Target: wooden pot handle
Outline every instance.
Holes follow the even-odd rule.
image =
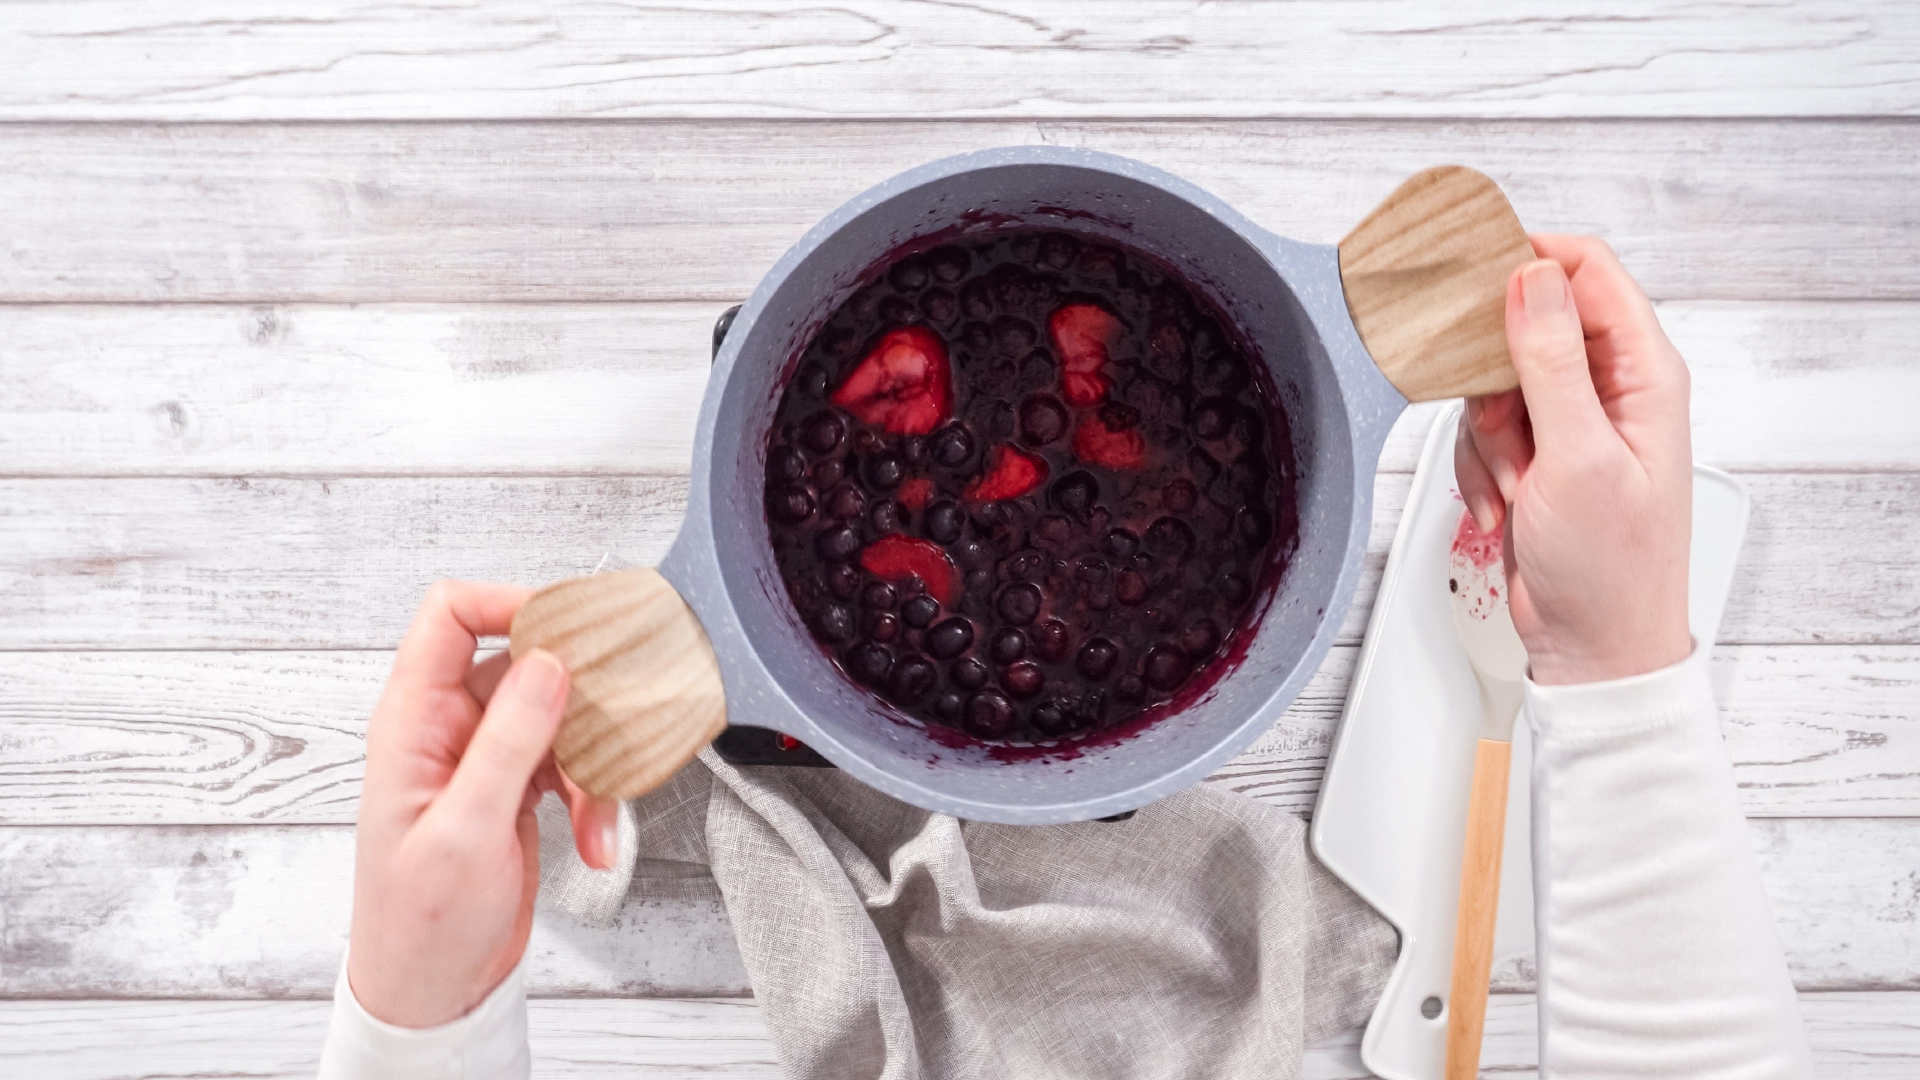
[[[555,654],[571,673],[571,689],[554,748],[557,761],[570,780],[600,799],[631,799],[659,787],[726,727],[725,698],[717,660],[700,621],[672,586],[654,568],[637,568],[573,579],[548,586],[530,598],[515,617],[510,632],[510,649],[515,658],[538,646]]]
[[[1504,318],[1507,282],[1514,269],[1536,257],[1529,239],[1500,188],[1482,173],[1460,166],[1442,166],[1419,172],[1401,185],[1339,243],[1340,272],[1349,313],[1365,347],[1388,380],[1412,402],[1494,393],[1519,385],[1507,349]]]

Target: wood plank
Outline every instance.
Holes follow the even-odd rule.
[[[0,998],[190,997],[195,998],[320,998],[331,992],[347,930],[353,835],[349,826],[96,826],[0,828],[0,924],[6,927]],[[1804,990],[1920,990],[1920,937],[1912,932],[1920,907],[1913,867],[1920,864],[1920,818],[1757,819],[1751,823],[1761,870],[1795,982]],[[631,902],[611,929],[592,929],[549,914],[539,919],[530,952],[529,987],[538,996],[732,996],[748,990],[727,918],[719,903]],[[1523,971],[1495,978],[1502,991],[1532,990]]]
[[[685,480],[671,477],[499,478],[374,477],[339,479],[0,479],[0,649],[388,648],[396,643],[427,584],[441,576],[540,583],[588,571],[611,549],[648,564],[662,556],[684,512]],[[1720,636],[1728,644],[1920,644],[1920,493],[1920,474],[1747,474],[1755,510]],[[1406,473],[1380,476],[1365,568],[1341,640],[1358,642],[1411,479]]]
[[[608,300],[723,300],[744,295],[779,254],[829,210],[885,176],[944,154],[1017,142],[1090,146],[1140,158],[1190,178],[1281,234],[1324,243],[1336,240],[1409,173],[1440,162],[1472,164],[1501,182],[1530,228],[1605,234],[1657,299],[1895,299],[1920,297],[1920,223],[1907,209],[1920,179],[1920,123],[1898,120],[1811,123],[1772,121],[1420,121],[727,123],[82,125],[0,125],[0,204],[10,208],[6,257],[0,260],[0,301],[397,302]]]
[[[303,1080],[313,1075],[332,1006],[320,1001],[0,1001],[0,1063],[22,1076],[57,1076],[67,1080],[148,1080],[152,1078],[243,1074],[252,1080]],[[529,1033],[536,1076],[547,1080],[581,1080],[698,1075],[773,1080],[780,1075],[770,1037],[755,1004],[748,999],[534,999],[529,1006]],[[1801,1007],[1819,1075],[1828,1080],[1907,1080],[1920,1066],[1920,993],[1803,993]],[[1500,1076],[1535,1077],[1535,1001],[1531,994],[1501,994],[1491,998],[1482,1069]],[[1307,1048],[1302,1080],[1366,1080],[1356,1030]]]
[[[364,724],[388,672],[389,656],[384,652],[0,652],[0,825],[168,824],[349,824],[355,816],[364,747]],[[1920,816],[1920,647],[1736,646],[1718,649],[1712,667],[1745,811],[1754,816]],[[1213,782],[1298,812],[1311,811],[1358,647],[1339,645],[1289,711],[1243,755],[1216,773]]]
[[[482,474],[685,473],[692,453],[695,411],[707,377],[710,333],[721,303],[644,304],[270,305],[0,305],[0,473],[16,476]],[[1735,469],[1920,469],[1920,430],[1905,413],[1920,396],[1920,366],[1911,362],[1910,342],[1920,338],[1920,304],[1861,302],[1662,303],[1661,320],[1692,366],[1696,458]],[[1383,470],[1411,472],[1439,403],[1410,409],[1385,448]]]
[[[0,66],[18,73],[0,91],[0,118],[156,119],[849,116],[1697,115],[1814,116],[1920,112],[1920,24],[1895,0],[1855,0],[1818,9],[1775,3],[1741,5],[1736,15],[1677,2],[1586,4],[1577,15],[1546,1],[1461,0],[1441,10],[1412,0],[1271,4],[1136,0],[1090,6],[1054,0],[995,0],[975,4],[850,0],[828,7],[779,9],[731,0],[680,0],[622,5],[497,3],[478,8],[332,2],[303,5],[299,19],[264,12],[239,0],[199,0],[188,16],[129,2],[11,4]]]
[[[246,998],[316,998],[330,996],[345,946],[351,896],[353,829],[349,826],[0,828],[0,962],[0,998],[139,997]],[[640,901],[628,904],[609,928],[591,928],[561,917],[541,916],[529,947],[528,984],[543,996],[736,996],[746,994],[746,976],[725,914],[719,902]]]

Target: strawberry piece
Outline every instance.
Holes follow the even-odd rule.
[[[950,606],[958,588],[956,569],[944,550],[929,540],[890,533],[871,543],[860,554],[861,567],[878,577],[891,580],[901,580],[911,576],[919,578],[929,594],[943,606]]]
[[[830,397],[831,403],[853,414],[857,419],[897,435],[926,435],[951,418],[953,402],[950,362],[940,337],[924,326],[898,328],[884,335]]]
[[[1082,420],[1073,437],[1073,451],[1076,457],[1087,463],[1119,471],[1137,471],[1145,465],[1146,445],[1141,432],[1136,429],[1115,430],[1107,425],[1097,413]]]
[[[1097,305],[1081,303],[1066,305],[1056,310],[1049,319],[1049,331],[1062,368],[1061,392],[1066,401],[1076,407],[1091,407],[1105,400],[1112,386],[1112,379],[1104,373],[1112,340],[1121,325],[1116,317]]]
[[[964,493],[967,499],[984,502],[1015,498],[1032,490],[1044,482],[1048,474],[1048,466],[1045,460],[1007,444],[994,446],[989,456],[986,472],[969,486]]]
[[[919,511],[929,502],[934,489],[933,482],[929,479],[921,477],[906,480],[899,485],[895,495],[898,502],[909,511]]]

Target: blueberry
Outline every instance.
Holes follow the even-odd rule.
[[[1045,675],[1039,667],[1031,662],[1022,661],[1010,665],[1003,670],[1001,677],[1001,685],[1012,696],[1019,699],[1027,699],[1038,693],[1046,681]]]
[[[1099,483],[1090,473],[1083,470],[1076,470],[1055,481],[1049,491],[1049,502],[1055,508],[1077,519],[1085,520],[1099,497]]]
[[[1144,601],[1147,590],[1146,582],[1140,575],[1130,570],[1125,570],[1115,575],[1113,586],[1115,596],[1121,603],[1131,606],[1138,605]]]
[[[967,462],[974,452],[973,438],[966,428],[959,424],[950,424],[937,431],[931,438],[930,449],[935,462],[946,467],[957,467]]]
[[[938,678],[938,672],[932,663],[922,657],[912,656],[904,658],[893,665],[889,681],[889,688],[894,701],[904,705],[911,705],[925,696],[934,686]]]
[[[901,607],[901,615],[907,626],[916,629],[926,629],[938,615],[940,604],[931,597],[922,595],[908,600]]]
[[[1057,701],[1042,701],[1030,711],[1028,716],[1029,722],[1036,730],[1048,735],[1059,735],[1071,730],[1072,724],[1070,715]]]
[[[894,588],[886,582],[874,581],[866,585],[861,594],[861,599],[864,606],[879,610],[890,610],[896,602],[896,594]]]
[[[965,712],[965,726],[968,731],[980,737],[991,738],[1004,736],[1011,730],[1014,718],[1010,702],[1004,695],[992,690],[984,690],[974,694],[967,702]]]
[[[897,617],[888,612],[870,612],[866,620],[866,636],[875,641],[890,643],[898,637],[900,632],[900,624]]]
[[[1020,406],[1018,418],[1021,439],[1030,446],[1042,446],[1052,443],[1065,434],[1069,419],[1065,406],[1055,397],[1045,394],[1036,394],[1025,399]]]
[[[928,267],[933,278],[943,283],[951,285],[960,281],[967,275],[971,264],[971,257],[963,248],[952,246],[944,246],[933,250],[927,257]]]
[[[1084,583],[1097,583],[1107,580],[1110,568],[1106,562],[1096,556],[1083,556],[1074,563],[1074,577]]]
[[[1176,641],[1181,650],[1193,659],[1204,659],[1210,657],[1219,646],[1222,639],[1219,629],[1210,618],[1200,618],[1181,631]]]
[[[1096,637],[1088,640],[1082,645],[1075,657],[1075,668],[1083,676],[1092,681],[1102,681],[1112,674],[1120,659],[1120,650],[1115,643],[1105,637]]]
[[[796,450],[790,447],[780,447],[771,452],[768,463],[767,476],[770,483],[783,482],[792,484],[800,481],[806,476],[807,464],[803,456]]]
[[[957,688],[968,691],[976,690],[985,685],[990,673],[986,664],[976,657],[967,657],[953,663],[949,670],[949,681]]]
[[[1181,685],[1191,672],[1191,663],[1183,651],[1171,644],[1158,644],[1149,649],[1142,662],[1142,674],[1146,682],[1156,690],[1171,691]]]
[[[941,693],[934,699],[933,710],[937,717],[950,724],[956,724],[962,719],[966,699],[962,694],[950,691]]]
[[[866,507],[866,497],[857,487],[850,483],[842,483],[829,491],[825,497],[824,504],[826,511],[829,516],[848,521],[856,520],[864,514]]]
[[[989,653],[993,661],[1000,664],[1009,664],[1022,659],[1026,654],[1028,646],[1027,636],[1020,629],[1004,628],[994,635],[989,647]]]
[[[831,562],[845,562],[852,559],[862,547],[859,533],[851,527],[842,525],[822,532],[817,537],[815,543],[817,554],[824,560]]]
[[[873,505],[867,514],[869,527],[877,536],[904,531],[908,514],[899,503],[891,499],[883,499]]]
[[[1003,355],[1016,358],[1023,357],[1032,350],[1037,339],[1037,333],[1033,325],[1025,320],[1011,316],[1002,316],[994,321],[991,328],[996,346]]]
[[[929,538],[940,544],[950,544],[959,539],[966,520],[964,512],[958,504],[947,499],[932,505],[925,511],[924,530]]]
[[[833,488],[843,479],[845,472],[844,463],[838,459],[828,459],[815,464],[811,471],[811,478],[816,489],[824,491]]]
[[[1043,598],[1039,588],[1030,583],[1020,582],[1006,587],[1001,592],[996,603],[996,609],[1001,618],[1011,625],[1022,626],[1030,624],[1039,614]]]
[[[1139,424],[1141,417],[1139,410],[1118,401],[1108,401],[1099,408],[1097,414],[1103,426],[1113,431],[1123,431],[1132,429]]]
[[[994,301],[985,279],[977,279],[966,284],[959,293],[959,300],[962,313],[968,318],[978,320],[990,317],[994,309]]]
[[[800,439],[806,448],[819,455],[830,454],[839,447],[845,435],[845,425],[839,416],[828,410],[822,410],[809,417],[803,424]]]
[[[952,546],[951,551],[961,566],[971,569],[987,569],[994,565],[996,557],[990,546],[976,537],[970,537]]]
[[[1124,702],[1136,704],[1144,700],[1146,693],[1146,688],[1142,679],[1136,675],[1125,674],[1115,681],[1114,688],[1114,694],[1116,698]]]
[[[911,301],[899,296],[892,296],[883,301],[880,306],[880,315],[883,322],[894,325],[907,324],[915,319],[917,312],[915,306]]]
[[[944,325],[956,318],[959,312],[959,303],[957,297],[951,292],[942,288],[934,288],[926,292],[920,299],[920,310],[929,322],[938,325]]]
[[[1192,552],[1197,542],[1192,528],[1182,521],[1173,517],[1160,517],[1146,531],[1144,542],[1147,551],[1157,557],[1177,561],[1185,557]]]
[[[1185,513],[1191,511],[1197,502],[1198,494],[1194,484],[1186,478],[1179,478],[1170,483],[1162,490],[1161,499],[1164,508],[1173,513]]]
[[[1070,633],[1065,623],[1057,619],[1048,619],[1034,625],[1028,633],[1030,649],[1043,660],[1056,663],[1065,658],[1070,642]]]
[[[1056,514],[1049,514],[1042,517],[1036,524],[1033,530],[1033,536],[1037,544],[1057,550],[1067,545],[1072,538],[1072,527],[1067,518]]]
[[[888,274],[889,282],[897,289],[909,292],[917,291],[927,285],[929,276],[928,268],[925,260],[917,256],[909,256],[894,264]]]
[[[1038,264],[1051,270],[1063,272],[1072,266],[1078,252],[1078,244],[1071,236],[1055,233],[1044,237],[1039,246],[1037,257]]]
[[[1124,559],[1133,556],[1138,551],[1138,538],[1131,532],[1125,529],[1116,528],[1108,532],[1105,538],[1105,549],[1113,556]]]
[[[927,633],[925,641],[928,652],[937,658],[950,659],[966,651],[973,643],[974,631],[971,623],[965,618],[951,617],[933,626]]]
[[[1048,558],[1040,551],[1026,550],[1017,553],[1002,562],[998,568],[1002,579],[1011,582],[1040,582],[1045,578],[1048,567]]]
[[[852,435],[850,445],[854,454],[863,455],[876,453],[884,448],[884,442],[880,434],[869,428],[861,427],[855,429]]]
[[[828,374],[822,366],[816,363],[809,363],[797,375],[795,381],[802,395],[813,398],[821,398],[826,395],[829,382]],[[849,354],[858,343],[850,331],[846,336],[845,351],[833,353],[843,357]],[[828,351],[833,352],[831,344]]]
[[[1236,518],[1234,527],[1237,534],[1248,546],[1256,548],[1264,545],[1271,536],[1272,528],[1270,519],[1263,509],[1252,506],[1241,508]]]
[[[855,619],[851,609],[843,604],[829,603],[821,608],[811,621],[810,627],[817,638],[829,642],[843,641],[852,637],[855,630]]]
[[[1190,424],[1195,436],[1209,440],[1221,438],[1227,432],[1233,418],[1234,406],[1221,397],[1209,397],[1202,400],[1195,405],[1190,415]]]
[[[769,491],[767,502],[769,515],[778,521],[790,524],[802,522],[812,515],[815,508],[814,498],[803,485],[787,484]]]
[[[884,684],[892,666],[892,653],[883,645],[872,642],[866,642],[849,649],[844,661],[846,669],[857,681],[872,686]]]
[[[1251,595],[1252,590],[1250,581],[1241,573],[1230,571],[1219,577],[1216,588],[1220,596],[1230,604],[1237,605],[1246,601]]]
[[[890,451],[884,451],[864,458],[862,472],[867,485],[875,491],[889,491],[898,486],[905,474],[905,464],[898,455]]]
[[[834,566],[826,572],[826,581],[832,593],[841,600],[851,600],[859,590],[861,579],[860,574],[847,564],[843,563]]]

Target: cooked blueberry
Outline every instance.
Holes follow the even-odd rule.
[[[1026,655],[1028,644],[1027,636],[1021,630],[1009,627],[998,631],[993,637],[989,647],[989,653],[993,661],[1000,664],[1009,664],[1021,659]]]
[[[1111,431],[1124,431],[1136,427],[1141,420],[1140,411],[1119,401],[1109,401],[1098,408],[1098,416],[1102,425]]]
[[[1003,736],[1010,732],[1014,718],[1010,702],[1003,694],[990,690],[984,690],[974,694],[968,700],[965,713],[965,725],[968,731],[980,737],[991,738]]]
[[[976,690],[985,685],[990,675],[989,667],[976,657],[966,657],[954,663],[949,670],[949,679],[954,686],[967,691]]]
[[[952,321],[959,314],[959,303],[957,297],[951,292],[942,288],[935,288],[927,291],[920,299],[920,310],[929,322],[938,325],[944,325]]]
[[[989,287],[983,278],[968,282],[961,290],[959,296],[960,307],[964,316],[970,319],[984,319],[993,315],[994,303]]]
[[[1039,551],[1023,550],[1002,561],[997,569],[1003,581],[1036,583],[1042,581],[1046,576],[1049,564],[1048,557]]]
[[[1071,730],[1072,726],[1070,715],[1058,702],[1049,700],[1034,706],[1028,715],[1029,723],[1037,730],[1046,735],[1059,735]]]
[[[844,641],[852,637],[855,631],[855,619],[851,608],[841,604],[829,603],[820,608],[811,621],[811,628],[816,637],[828,642]]]
[[[974,450],[974,443],[971,435],[963,425],[951,424],[934,433],[930,442],[930,448],[934,461],[942,466],[957,467],[968,461]]]
[[[1192,510],[1198,499],[1198,493],[1193,483],[1184,478],[1172,481],[1164,488],[1161,494],[1162,505],[1169,511],[1175,513],[1185,513]]]
[[[1235,530],[1241,540],[1251,547],[1259,547],[1265,544],[1271,536],[1272,529],[1271,522],[1266,513],[1256,505],[1241,508],[1235,519]]]
[[[1175,689],[1185,681],[1191,671],[1191,663],[1185,653],[1173,645],[1159,644],[1149,649],[1143,659],[1141,673],[1148,685],[1158,690],[1169,691]]]
[[[1211,656],[1219,646],[1221,639],[1221,634],[1215,623],[1209,618],[1200,618],[1191,624],[1181,632],[1176,641],[1181,650],[1191,657],[1197,659],[1204,659]]]
[[[850,521],[859,519],[864,513],[866,508],[866,498],[859,488],[850,483],[841,483],[826,494],[824,505],[828,516]]]
[[[1040,667],[1030,662],[1022,661],[1010,665],[1003,670],[1000,681],[1003,688],[1012,696],[1019,699],[1029,698],[1039,692],[1046,682],[1046,678]]]
[[[874,581],[867,584],[861,594],[862,604],[868,608],[880,610],[890,610],[896,602],[896,591],[890,584],[880,581]]]
[[[862,545],[859,533],[851,526],[840,526],[821,532],[816,539],[816,551],[822,559],[832,562],[845,562],[853,558],[859,551]]]
[[[1110,554],[1123,559],[1133,556],[1138,549],[1138,538],[1129,530],[1116,528],[1109,531],[1105,538],[1105,548]]]
[[[1049,514],[1042,517],[1035,525],[1032,534],[1035,543],[1048,548],[1057,550],[1066,546],[1073,538],[1072,524],[1063,515]]]
[[[883,685],[892,667],[892,653],[883,645],[872,642],[864,642],[848,650],[844,660],[847,671],[857,680],[871,686]]]
[[[1066,433],[1069,417],[1065,406],[1056,398],[1049,394],[1035,394],[1026,398],[1020,406],[1018,420],[1021,440],[1030,446],[1038,447],[1054,443]]]
[[[966,699],[961,693],[949,691],[938,694],[934,700],[933,711],[938,718],[950,724],[958,724],[962,718]]]
[[[908,600],[901,607],[901,615],[907,626],[916,629],[923,629],[929,626],[938,614],[940,607],[939,603],[931,597],[922,595]]]
[[[787,484],[773,490],[768,497],[768,514],[777,520],[789,524],[802,522],[812,515],[815,508],[814,498],[803,485]]]
[[[883,301],[880,306],[880,315],[883,322],[892,325],[899,325],[913,322],[917,313],[915,305],[908,299],[894,295]]]
[[[909,256],[894,264],[888,275],[889,282],[897,289],[911,292],[923,288],[928,282],[928,268],[924,259],[919,256]]]
[[[867,517],[869,527],[877,536],[904,531],[907,521],[907,512],[897,501],[890,499],[881,499],[869,509]]]
[[[804,446],[815,453],[824,455],[832,452],[838,448],[845,435],[845,426],[843,421],[831,411],[823,410],[814,414],[804,422],[801,431],[801,439]]]
[[[873,641],[892,643],[900,634],[900,623],[896,616],[887,612],[869,612],[865,622],[865,635]]]
[[[862,472],[868,486],[877,491],[889,491],[897,487],[904,476],[905,464],[898,455],[889,451],[884,451],[864,458]]]
[[[933,278],[947,284],[954,284],[966,277],[971,264],[971,258],[963,248],[952,246],[945,246],[932,250],[927,257],[927,262]]]
[[[1028,633],[1030,649],[1043,660],[1056,663],[1065,658],[1070,642],[1070,633],[1065,623],[1057,619],[1047,619],[1033,626]]]
[[[971,569],[988,569],[996,563],[997,557],[991,547],[984,541],[976,537],[970,537],[953,545],[950,550],[961,566]]]
[[[911,705],[925,696],[934,686],[938,679],[938,672],[932,663],[921,657],[913,656],[904,658],[893,665],[889,680],[889,689],[896,702],[905,705]]]
[[[1001,591],[996,603],[996,609],[1001,618],[1011,625],[1022,626],[1030,624],[1039,614],[1043,599],[1040,589],[1031,583],[1022,582],[1010,585]]]
[[[1110,676],[1119,662],[1120,652],[1116,644],[1105,637],[1095,637],[1086,641],[1077,652],[1075,659],[1075,668],[1083,676],[1094,681],[1101,681]]]
[[[1202,400],[1195,405],[1190,416],[1190,423],[1196,436],[1205,439],[1218,439],[1226,433],[1230,425],[1234,410],[1231,403],[1220,397],[1211,397]]]
[[[924,526],[926,534],[937,543],[949,544],[959,539],[966,520],[965,513],[958,504],[952,501],[942,501],[929,506],[925,513]]]
[[[1026,320],[1011,316],[1003,316],[993,321],[992,330],[996,346],[1003,355],[1016,358],[1023,357],[1032,350],[1037,340],[1037,332],[1034,326]]]
[[[1049,491],[1049,501],[1053,507],[1075,518],[1085,520],[1099,497],[1099,482],[1089,473],[1083,470],[1076,470],[1055,481]]]
[[[1179,519],[1171,517],[1160,517],[1148,528],[1143,541],[1148,552],[1158,557],[1177,561],[1193,551],[1196,541],[1192,528]]]
[[[1038,264],[1054,271],[1065,271],[1072,266],[1078,253],[1078,243],[1069,235],[1054,233],[1046,236],[1040,242],[1036,260]]]
[[[884,448],[884,442],[881,435],[871,429],[862,427],[854,430],[850,440],[850,449],[857,455],[864,455],[876,453]]]
[[[832,567],[826,571],[825,578],[828,586],[833,595],[843,600],[852,600],[860,588],[861,576],[852,566],[842,563]]]
[[[1147,590],[1146,582],[1140,575],[1129,569],[1115,575],[1113,584],[1115,598],[1127,605],[1138,605],[1144,601]]]
[[[1137,703],[1143,700],[1146,694],[1146,687],[1144,681],[1136,675],[1126,674],[1117,679],[1114,684],[1114,696],[1119,700],[1129,703]]]
[[[1110,568],[1106,562],[1096,556],[1088,555],[1076,560],[1074,564],[1074,577],[1084,583],[1097,583],[1107,580]]]
[[[795,380],[802,393],[808,397],[817,399],[825,396],[830,378],[825,369],[817,363],[809,363],[798,373]],[[857,340],[849,333],[849,353],[852,345],[857,345]],[[836,353],[835,355],[847,355],[844,353]]]
[[[1219,595],[1229,603],[1236,605],[1243,603],[1251,596],[1251,584],[1245,576],[1237,573],[1230,572],[1219,577],[1217,588]]]
[[[974,634],[973,626],[966,618],[952,617],[938,623],[929,629],[925,641],[927,651],[937,658],[948,659],[958,656],[972,645]]]
[[[824,491],[833,488],[843,479],[845,472],[844,462],[838,459],[830,459],[817,462],[809,473],[815,489]]]
[[[798,451],[790,447],[780,447],[771,452],[769,456],[767,475],[770,483],[796,483],[805,478],[807,470],[806,460]]]

